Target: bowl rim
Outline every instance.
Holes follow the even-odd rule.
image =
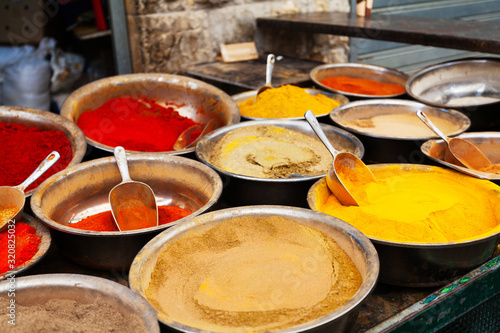
[[[350,236],[355,240],[362,251],[367,263],[367,275],[355,295],[345,303],[328,314],[308,322],[285,329],[279,330],[279,332],[297,332],[317,327],[333,321],[341,317],[360,306],[364,299],[369,296],[375,287],[380,269],[379,257],[374,245],[366,236],[353,226],[335,217],[319,212],[304,208],[273,205],[257,205],[253,206],[234,207],[210,212],[196,216],[185,222],[162,232],[149,241],[139,252],[133,260],[129,273],[129,284],[131,289],[147,299],[143,292],[141,284],[141,272],[143,263],[155,251],[159,250],[171,239],[188,232],[197,226],[213,223],[215,219],[220,223],[242,215],[247,216],[257,213],[257,217],[270,216],[282,216],[286,218],[291,215],[309,219],[314,216],[317,222],[328,224]],[[159,311],[153,306],[159,321],[170,327],[186,332],[202,332],[198,329],[176,322],[174,326],[164,321],[166,315]],[[224,221],[219,222],[220,218]]]
[[[41,207],[41,203],[43,195],[50,190],[51,184],[56,183],[72,174],[78,173],[89,168],[96,168],[102,165],[116,163],[114,156],[105,157],[96,159],[78,164],[55,174],[40,184],[33,195],[30,202],[33,213],[39,220],[50,228],[57,231],[80,236],[93,237],[110,237],[139,235],[158,232],[171,227],[184,221],[191,216],[195,216],[200,214],[212,207],[219,200],[222,193],[222,181],[219,175],[210,167],[198,161],[183,157],[165,154],[161,155],[153,153],[143,153],[141,154],[131,154],[127,156],[129,163],[135,160],[153,160],[155,161],[162,160],[167,163],[172,163],[189,165],[201,170],[211,178],[214,186],[214,192],[208,201],[202,207],[185,217],[169,223],[148,228],[125,231],[97,231],[78,229],[63,225],[53,220],[45,214]]]

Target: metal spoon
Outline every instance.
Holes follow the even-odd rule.
[[[199,140],[206,134],[214,129],[216,125],[215,119],[211,119],[203,126],[198,124],[190,127],[183,131],[179,136],[173,145],[173,149],[177,151],[190,148],[196,145]],[[191,139],[191,135],[193,132],[201,130],[203,128],[202,132],[199,135],[196,140],[190,143]]]
[[[128,168],[125,150],[122,146],[118,146],[114,148],[114,155],[122,178],[122,182],[114,187],[109,194],[109,200],[113,216],[117,226],[120,231],[134,230],[139,229],[158,226],[158,214],[155,196],[152,189],[146,183],[131,180]]]
[[[266,78],[265,85],[258,88],[256,95],[254,97],[253,103],[255,104],[257,101],[258,95],[259,95],[266,90],[272,88],[271,83],[273,70],[274,68],[274,64],[276,59],[274,54],[269,54],[267,58],[266,74]]]
[[[464,166],[470,169],[476,170],[480,170],[492,165],[491,161],[473,144],[468,141],[458,138],[449,138],[437,128],[422,110],[418,110],[417,115],[430,129],[446,142],[451,155],[456,159],[451,162],[459,162],[454,164],[461,166]]]
[[[52,166],[55,164],[60,157],[60,155],[57,151],[53,151],[44,159],[30,176],[22,183],[16,186],[4,186],[0,187],[0,204],[3,206],[12,206],[19,207],[16,213],[9,219],[0,220],[0,232],[6,229],[8,225],[8,221],[11,220],[17,221],[21,218],[26,200],[24,190],[36,180]]]
[[[365,184],[371,182],[377,182],[377,180],[371,171],[358,157],[351,153],[338,151],[333,147],[321,128],[313,112],[309,110],[303,115],[316,134],[333,156],[333,162],[328,171],[326,179],[330,191],[336,196],[340,203],[346,206],[359,206],[359,201],[354,198],[349,189],[358,184]]]

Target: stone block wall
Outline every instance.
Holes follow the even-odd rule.
[[[336,62],[347,61],[348,46],[346,37],[279,32],[273,31],[256,31],[256,18],[286,13],[331,11],[350,12],[349,0],[276,0],[272,1],[260,0],[125,0],[132,60],[134,72],[153,72],[180,73],[188,67],[197,64],[215,61],[221,44],[227,44],[252,41],[256,42],[259,53],[273,52],[277,55],[283,55],[326,62]]]

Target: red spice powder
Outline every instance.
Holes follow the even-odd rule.
[[[326,78],[320,81],[324,85],[337,90],[349,93],[368,95],[390,95],[401,94],[405,92],[405,88],[398,84],[386,83],[368,79],[347,77],[345,76],[338,76]]]
[[[73,156],[71,144],[63,132],[56,130],[41,130],[36,127],[31,127],[19,124],[4,123],[0,122],[0,157],[0,186],[15,186],[20,184],[24,181],[52,151],[58,151],[60,155],[60,159],[36,181],[25,190],[28,191],[35,188],[46,179],[57,172],[62,170],[68,166]]]
[[[24,222],[16,222],[14,230],[15,240],[15,252],[9,252],[9,236],[12,232],[9,233],[8,229],[0,233],[0,273],[3,273],[12,270],[8,261],[14,259],[8,255],[11,254],[15,255],[15,269],[31,259],[38,251],[41,240],[41,236],[36,234],[36,229]],[[12,241],[12,235],[10,239]]]
[[[118,97],[110,100],[95,110],[87,111],[80,115],[77,124],[88,138],[112,147],[121,146],[128,150],[153,152],[166,151],[172,151],[174,142],[185,129],[197,124],[190,119],[182,116],[171,106],[165,107],[158,104],[151,100],[128,97]],[[191,142],[195,140],[202,131],[192,134]]]
[[[111,211],[107,211],[92,215],[85,218],[78,222],[70,224],[67,226],[83,230],[98,231],[119,231],[115,224]],[[179,207],[173,206],[158,206],[158,211],[159,225],[161,225],[175,221],[191,214],[191,211]]]

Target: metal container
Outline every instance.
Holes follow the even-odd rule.
[[[462,112],[471,119],[471,130],[478,131],[490,130],[494,127],[500,125],[500,117],[498,117],[498,109],[500,105],[500,82],[498,78],[500,74],[500,61],[496,59],[479,59],[475,58],[451,61],[426,67],[410,76],[406,84],[406,89],[409,95],[420,102],[440,108],[451,108]]]
[[[280,216],[323,232],[326,236],[334,239],[354,262],[363,279],[362,285],[358,291],[349,301],[325,316],[315,319],[303,324],[280,330],[281,333],[292,332],[350,332],[357,317],[359,307],[375,286],[379,269],[379,264],[377,254],[373,246],[367,238],[356,229],[344,222],[331,216],[306,209],[289,207],[271,206],[251,206],[247,207],[239,207],[215,211],[191,218],[187,221],[163,232],[152,240],[138,253],[131,267],[129,275],[130,288],[144,297],[151,278],[151,273],[156,265],[158,258],[165,248],[180,238],[193,232],[208,230],[230,219],[248,216],[255,218],[274,216]],[[156,309],[159,321],[169,327],[182,332],[200,332],[200,330],[171,320],[167,315]]]
[[[337,76],[345,76],[355,78],[369,79],[385,83],[397,84],[405,87],[406,81],[408,77],[405,73],[390,68],[362,63],[338,63],[334,64],[328,64],[320,65],[312,69],[310,73],[310,77],[314,83],[324,90],[342,94],[353,99],[380,98],[402,97],[405,93],[389,95],[370,95],[351,93],[334,89],[321,83],[321,81],[327,78]]]
[[[181,116],[187,117],[198,123],[205,123],[214,118],[217,122],[217,128],[240,122],[240,116],[238,107],[231,97],[218,88],[209,84],[189,77],[167,74],[152,74],[140,73],[114,76],[95,81],[81,87],[70,94],[62,106],[61,115],[76,123],[81,114],[87,111],[96,109],[111,99],[121,97],[144,98],[151,99],[160,104],[165,102],[178,105],[176,109]],[[87,141],[90,145],[108,152],[112,152],[114,147],[100,143],[87,137]],[[184,150],[163,152],[174,155],[185,154],[195,151],[193,147]],[[110,130],[106,127],[96,127],[96,130]],[[126,150],[130,153],[141,153],[136,151]]]
[[[20,222],[24,222],[36,229],[36,235],[41,236],[40,244],[38,250],[31,259],[27,261],[23,264],[18,267],[13,269],[6,272],[0,272],[0,280],[6,279],[10,276],[18,276],[23,273],[30,268],[40,261],[45,255],[50,247],[51,243],[51,237],[49,228],[33,217],[23,212]],[[9,232],[9,230],[14,230],[15,226],[9,223],[7,228],[4,232],[10,235],[13,231]],[[6,252],[10,255],[15,256],[15,251],[13,248],[12,253],[10,251]],[[10,257],[7,259],[11,259],[14,257]]]
[[[105,157],[80,164],[53,175],[40,185],[31,199],[31,207],[34,214],[53,231],[52,235],[62,253],[72,260],[87,267],[109,270],[126,270],[139,250],[153,237],[165,229],[182,221],[186,218],[155,227],[130,231],[102,232],[76,229],[68,226],[69,223],[76,222],[87,216],[110,210],[108,195],[111,189],[122,181],[116,162],[114,157]],[[196,216],[211,208],[218,200],[222,191],[222,181],[215,171],[200,162],[178,156],[145,153],[128,155],[127,159],[131,178],[149,184],[155,193],[158,205],[173,205],[193,211],[191,216]]]
[[[153,309],[144,299],[126,287],[118,283],[98,277],[75,274],[43,274],[38,275],[16,278],[14,282],[15,298],[15,304],[25,306],[34,306],[41,305],[52,299],[69,300],[84,304],[92,304],[99,298],[115,311],[128,318],[132,315],[136,315],[139,319],[144,328],[144,332],[156,333],[160,332],[159,324]],[[8,299],[13,282],[11,280],[0,282],[0,296]]]
[[[417,110],[422,110],[428,115],[441,117],[455,124],[455,130],[448,136],[454,136],[464,132],[470,127],[470,121],[468,117],[457,111],[453,110],[434,108],[421,103],[412,101],[395,99],[382,99],[378,100],[366,100],[351,102],[336,108],[330,113],[330,118],[334,123],[355,134],[362,142],[365,147],[365,160],[369,163],[425,163],[425,156],[420,152],[420,147],[423,142],[437,136],[433,134],[427,137],[402,137],[389,134],[385,135],[372,134],[367,131],[363,131],[353,127],[347,121],[362,119],[383,115],[394,114],[411,113],[415,114],[415,124],[427,128],[416,115]]]
[[[312,176],[306,176],[298,178],[260,178],[231,173],[213,166],[211,162],[212,151],[217,143],[225,135],[231,131],[248,126],[261,125],[273,125],[296,131],[314,138],[318,138],[306,121],[279,120],[261,120],[259,121],[248,121],[218,129],[201,139],[196,148],[196,155],[199,160],[215,169],[223,179],[224,185],[223,197],[229,202],[240,205],[263,204],[300,206],[307,207],[306,196],[307,192],[311,185],[318,179],[327,174]],[[361,158],[364,153],[364,148],[361,142],[353,135],[341,129],[330,125],[322,124],[321,127],[336,149],[348,151]]]
[[[387,284],[412,287],[433,287],[443,285],[469,272],[489,259],[494,254],[500,239],[500,233],[473,240],[455,243],[408,243],[389,241],[368,236],[377,250],[380,260],[380,270],[379,281]],[[318,202],[318,197],[326,198],[328,190],[325,178],[317,181],[308,192],[308,203],[311,210],[319,211]],[[416,169],[430,171],[429,167],[425,165],[401,164],[402,170]],[[374,170],[388,166],[389,164],[368,165],[370,169]]]
[[[83,132],[72,122],[62,117],[51,112],[19,107],[7,106],[0,106],[0,122],[22,124],[26,126],[35,127],[39,128],[41,130],[58,130],[63,132],[71,144],[73,156],[68,166],[71,166],[80,163],[85,155],[87,144]],[[34,189],[25,192],[26,197],[30,196],[34,191]]]
[[[312,89],[304,88],[306,92],[314,96],[318,94],[322,94],[336,101],[341,105],[349,102],[348,98],[340,94],[336,94],[316,89]],[[248,91],[237,94],[232,96],[232,98],[238,105],[243,102],[250,98],[253,98],[256,94],[258,90],[251,90],[253,91]],[[262,118],[250,117],[241,115],[241,118],[245,120],[259,120],[272,119],[272,117],[268,118]],[[325,119],[323,118],[328,118],[330,111],[323,114],[317,114],[316,117],[320,120]],[[306,118],[302,116],[303,117],[295,117],[283,118],[289,120],[303,120]],[[274,119],[280,119],[279,117]]]

